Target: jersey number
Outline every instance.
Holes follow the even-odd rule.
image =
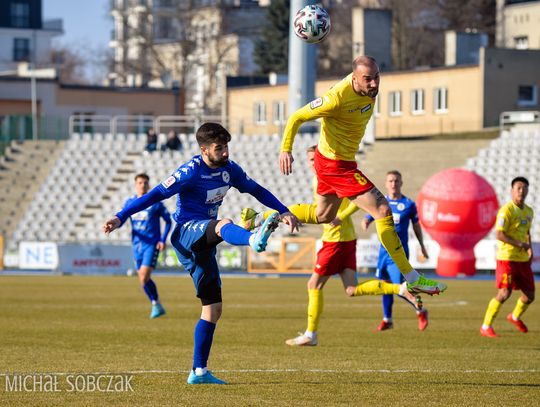
[[[354,176],[354,177],[360,185],[366,185],[368,180],[359,173],[355,173]]]

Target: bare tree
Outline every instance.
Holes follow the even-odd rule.
[[[136,51],[128,51],[128,57],[124,59],[123,66],[114,70],[123,75],[123,82],[127,82],[127,76],[134,73],[140,78],[139,86],[146,86],[161,81],[162,85],[169,87],[175,83],[186,92],[186,99],[200,111],[206,113],[218,113],[220,106],[218,80],[224,80],[227,73],[234,74],[242,69],[233,53],[239,52],[238,35],[251,36],[255,37],[260,34],[260,18],[243,18],[235,15],[243,12],[243,8],[228,6],[221,0],[216,0],[211,7],[203,7],[197,0],[188,0],[174,1],[170,0],[163,3],[167,6],[167,13],[152,12],[147,8],[124,19],[126,25],[124,29],[131,43],[136,43]]]

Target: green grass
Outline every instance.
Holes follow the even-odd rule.
[[[131,393],[66,392],[65,376],[59,376],[60,393],[6,392],[4,376],[0,376],[0,406],[55,405],[144,405],[245,406],[307,405],[314,406],[345,405],[389,405],[488,406],[531,405],[540,399],[540,307],[534,303],[525,315],[530,331],[525,336],[504,320],[515,304],[516,294],[503,307],[494,327],[503,336],[495,340],[481,337],[478,331],[487,303],[495,291],[492,281],[450,281],[448,292],[439,297],[423,299],[430,312],[430,325],[425,332],[418,332],[415,314],[402,301],[396,300],[394,315],[395,329],[381,333],[373,332],[381,318],[380,297],[345,298],[339,280],[331,280],[325,289],[325,308],[320,327],[319,346],[311,348],[288,348],[283,341],[305,329],[306,278],[268,279],[224,279],[224,314],[217,329],[209,365],[217,376],[231,383],[226,386],[189,386],[184,383],[191,364],[193,328],[201,312],[190,279],[157,277],[157,284],[168,315],[157,320],[148,320],[149,306],[134,277],[20,277],[2,276],[0,280],[0,373],[61,373],[134,372]]]

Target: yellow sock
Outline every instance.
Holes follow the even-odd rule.
[[[308,317],[307,330],[311,332],[317,332],[318,328],[320,317],[322,313],[324,303],[323,296],[323,291],[315,289],[308,289],[309,302],[308,305]]]
[[[489,302],[484,319],[483,325],[487,326],[491,326],[493,322],[499,311],[502,304],[495,298],[494,298]]]
[[[516,305],[512,313],[513,315],[516,320],[519,320],[522,314],[526,311],[529,306],[530,305],[525,303],[520,299],[522,298],[518,298]]]
[[[371,280],[357,285],[355,291],[354,296],[371,295],[396,294],[399,294],[400,290],[400,285],[386,282],[379,280]]]
[[[414,270],[407,258],[400,240],[396,232],[392,216],[386,216],[388,217],[377,219],[375,221],[377,233],[380,241],[402,274],[404,275]]]
[[[319,223],[317,219],[316,212],[316,204],[309,204],[303,203],[301,204],[296,204],[288,207],[289,211],[295,215],[301,223],[310,224],[317,224]]]

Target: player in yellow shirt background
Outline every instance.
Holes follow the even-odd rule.
[[[292,149],[295,136],[302,123],[321,118],[321,135],[314,158],[314,166],[318,180],[317,188],[316,205],[306,205],[296,215],[302,223],[330,223],[335,218],[343,199],[347,198],[358,207],[366,211],[374,218],[379,239],[403,275],[411,292],[417,293],[438,294],[446,289],[446,285],[426,278],[415,270],[409,263],[400,240],[396,232],[391,210],[385,197],[365,175],[356,167],[356,154],[373,110],[378,92],[380,79],[379,69],[375,60],[368,56],[360,56],[353,61],[351,73],[322,96],[293,113],[288,119],[281,146],[280,161],[281,174],[289,175],[292,171],[293,158]]]
[[[494,338],[499,336],[493,329],[492,324],[502,305],[511,296],[512,290],[519,289],[522,293],[512,313],[508,314],[507,320],[515,325],[520,332],[527,333],[528,329],[521,319],[522,315],[534,300],[535,294],[534,276],[531,267],[531,263],[533,256],[531,244],[530,229],[534,215],[533,211],[525,202],[528,193],[529,183],[525,177],[515,177],[511,183],[511,192],[512,200],[501,207],[497,215],[496,228],[496,237],[498,241],[498,248],[496,258],[496,283],[498,290],[497,294],[489,303],[480,332],[482,336]]]
[[[356,235],[353,222],[350,216],[360,208],[347,199],[343,199],[339,208],[337,215],[332,222],[323,225],[322,246],[318,252],[314,270],[307,283],[308,295],[308,310],[307,327],[304,333],[300,333],[297,337],[287,340],[286,344],[292,346],[314,346],[318,344],[317,332],[324,305],[323,288],[331,276],[338,274],[341,278],[346,295],[353,297],[367,295],[375,295],[396,294],[404,298],[418,309],[420,299],[409,293],[406,284],[394,284],[378,280],[371,280],[359,284],[356,275]],[[259,226],[273,211],[271,210],[259,213],[250,208],[245,208],[242,212],[240,225],[249,230]],[[316,204],[296,204],[288,208],[292,214],[305,212],[307,205],[315,209]],[[307,148],[307,157],[310,167],[314,173],[314,158],[317,146]],[[317,178],[313,177],[314,192],[317,187]]]

